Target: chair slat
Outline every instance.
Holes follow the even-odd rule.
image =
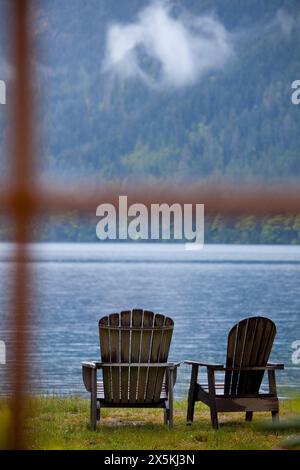
[[[163,334],[159,358],[159,363],[167,362],[173,332],[172,328],[168,330],[163,330]],[[165,373],[165,369],[158,368],[154,393],[154,401],[159,400],[160,394],[161,389]],[[166,316],[164,324],[167,326],[173,326],[174,324],[173,320],[167,317]]]
[[[261,356],[262,348],[262,344],[265,339],[264,334],[266,324],[263,318],[257,318],[256,331],[255,338],[251,354],[251,358],[250,362],[257,366],[264,365],[264,361]],[[256,371],[258,372],[254,372],[246,374],[246,385],[243,392],[254,393],[258,393],[259,389],[264,373],[264,372]]]
[[[140,362],[143,363],[149,363],[153,331],[148,330],[142,331],[141,335],[141,339]],[[146,393],[148,373],[149,368],[143,367],[139,367],[139,374],[138,387],[137,398],[138,402],[144,402]],[[143,327],[152,327],[154,320],[154,313],[149,311],[144,311],[143,316]]]
[[[253,317],[241,321],[232,328],[228,336],[227,358],[226,367],[239,367],[264,366],[267,364],[272,347],[276,332],[276,328],[273,322],[269,319],[262,317]],[[225,375],[225,380],[224,393],[232,396],[237,395],[258,394],[265,371],[228,371]]]
[[[97,382],[97,398],[101,400],[105,400],[106,401],[104,389],[104,384],[101,382]],[[165,400],[167,397],[166,385],[167,384],[163,383],[161,389],[160,399],[158,400]],[[136,402],[132,402],[133,405]]]
[[[267,364],[272,347],[276,332],[276,327],[272,321],[264,318],[259,318],[257,326],[257,336],[259,339],[255,345],[252,352],[251,362],[258,366],[264,366]],[[249,372],[248,375],[246,393],[258,393],[264,375],[264,371],[259,371],[255,372]]]
[[[120,331],[121,339],[120,337],[121,353],[121,363],[128,363],[130,359],[130,348],[131,344],[130,337],[130,330],[126,329]],[[129,367],[121,367],[121,399],[122,403],[128,403],[129,399],[129,392],[128,394],[129,388]],[[121,326],[131,326],[131,311],[122,311],[120,317],[121,317],[120,322]]]
[[[131,339],[131,349],[130,362],[135,363],[140,363],[141,339],[141,330],[134,330],[133,328]],[[138,367],[130,367],[130,382],[129,399],[131,403],[136,402],[137,397],[138,375],[139,370]],[[142,327],[143,312],[141,309],[134,309],[132,312],[132,327]]]
[[[107,326],[109,323],[108,315],[99,320],[99,327],[100,349],[101,357],[103,362],[109,363],[111,360],[110,355],[109,334],[109,330],[105,328],[100,328],[103,326]],[[111,370],[109,368],[105,368],[102,372],[103,377],[104,389],[105,396],[108,401],[112,400],[111,374]]]
[[[120,357],[120,331],[112,329],[109,333],[110,335],[110,362],[114,363],[115,362],[120,362],[121,358]],[[120,402],[121,397],[120,396],[120,390],[121,386],[120,381],[120,372],[121,374],[120,368],[114,367],[111,370],[112,383],[113,403]],[[109,325],[114,326],[119,326],[120,322],[120,315],[116,313],[109,316]]]
[[[236,335],[237,325],[235,325],[230,331],[229,336],[228,334],[227,355],[226,366],[229,367],[233,367],[234,355],[235,351],[236,339]],[[224,387],[224,394],[226,395],[230,395],[231,389],[231,384],[232,374],[228,372],[228,373],[225,374]]]
[[[233,367],[241,367],[242,363],[243,354],[247,337],[248,324],[247,320],[239,323],[235,335],[235,350],[233,363]],[[240,371],[233,371],[231,381],[231,395],[236,395],[237,393],[239,381]]]
[[[99,326],[101,357],[103,362],[114,363],[129,363],[128,367],[106,367],[103,371],[103,388],[106,401],[115,404],[125,405],[146,403],[148,405],[154,402],[158,403],[161,399],[161,392],[165,375],[165,368],[151,367],[144,366],[132,367],[130,363],[147,364],[155,364],[163,362],[167,362],[169,349],[174,325],[171,319],[159,314],[134,308],[132,311],[127,310],[104,317],[99,322]]]
[[[257,317],[255,320],[249,319],[247,321],[247,336],[243,358],[241,364],[241,365],[245,367],[258,365],[253,361],[253,356],[252,354],[255,342],[258,321]],[[252,381],[251,373],[248,371],[241,371],[240,373],[237,393],[240,395],[247,393],[249,381]]]
[[[163,335],[163,330],[158,329],[158,330],[153,331],[152,337],[151,348],[149,358],[149,363],[156,363],[160,362],[160,354],[162,345]],[[145,398],[146,403],[151,403],[154,398],[154,393],[156,384],[157,374],[158,368],[149,368],[147,376],[147,382]],[[163,326],[165,321],[165,317],[157,313],[154,318],[154,326]]]

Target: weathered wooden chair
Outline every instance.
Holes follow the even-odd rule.
[[[86,388],[91,394],[91,413],[90,417],[92,429],[96,430],[96,421],[100,419],[100,407],[164,408],[164,422],[172,428],[173,422],[173,388],[175,384],[177,368],[179,364],[167,362],[174,324],[171,318],[148,311],[135,309],[131,311],[124,311],[101,318],[99,322],[100,348],[102,362],[95,361],[82,363],[83,380]],[[97,382],[97,369],[102,369],[103,382]]]
[[[209,406],[213,428],[218,429],[218,412],[245,412],[247,422],[252,420],[253,412],[260,411],[270,411],[274,420],[278,420],[279,412],[279,405],[276,388],[275,369],[284,369],[284,364],[270,364],[268,361],[276,332],[275,324],[270,319],[262,317],[251,317],[241,321],[234,326],[229,333],[228,338],[226,367],[220,364],[210,364],[194,361],[184,361],[192,366],[191,379],[188,400],[187,424],[192,424],[193,420],[195,402],[200,401]],[[206,367],[208,384],[198,383],[198,371],[201,366]],[[267,394],[259,390],[266,370],[268,372],[269,390]],[[215,382],[215,372],[225,372],[225,381],[219,384]]]

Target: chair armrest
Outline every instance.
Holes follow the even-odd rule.
[[[224,370],[224,366],[221,364],[216,364],[208,363],[192,360],[187,360],[183,363],[194,366],[196,365],[202,367],[206,367],[210,369],[219,370]]]
[[[221,369],[217,369],[225,372],[228,371],[263,371],[280,369],[284,369],[284,365],[282,364],[276,364],[274,365],[268,364],[265,366],[252,366],[242,367],[244,366],[238,367],[224,367]]]
[[[82,366],[83,368],[96,369],[100,369],[102,366],[100,362],[98,361],[84,361],[86,362],[82,362]]]
[[[276,370],[276,369],[280,370],[284,370],[284,364],[282,363],[267,363],[266,369],[267,368],[269,370]]]
[[[100,368],[100,363],[96,361],[90,361],[86,362],[82,362],[82,376],[85,387],[87,391],[92,393],[96,393],[97,381],[97,369]]]
[[[170,362],[169,364],[168,362],[166,367],[168,368],[177,369],[179,366],[180,368],[181,362]]]

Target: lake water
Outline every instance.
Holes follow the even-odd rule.
[[[300,367],[292,364],[292,342],[300,339],[300,247],[284,246],[250,246],[206,245],[202,251],[186,251],[183,244],[100,244],[47,244],[33,245],[31,266],[35,283],[34,299],[36,304],[35,318],[31,325],[33,336],[31,347],[32,374],[31,391],[40,393],[85,394],[81,376],[81,361],[99,358],[98,319],[108,313],[138,307],[169,315],[174,319],[175,326],[170,355],[171,360],[199,359],[203,361],[224,362],[226,354],[226,341],[228,330],[239,320],[250,315],[262,315],[273,319],[278,327],[271,360],[285,362],[286,370],[278,372],[278,382],[281,393],[286,393],[286,389],[300,391]],[[13,266],[12,245],[0,244],[0,340],[6,341],[8,365],[0,365],[0,393],[9,391],[7,372],[12,355],[12,346],[9,341],[8,321],[10,312],[9,297],[11,286],[10,274]],[[184,365],[180,370],[175,392],[177,397],[186,397],[190,370]]]

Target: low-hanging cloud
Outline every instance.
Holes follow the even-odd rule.
[[[194,84],[210,70],[223,68],[233,52],[232,37],[219,20],[212,15],[193,17],[184,11],[175,17],[171,13],[170,2],[156,1],[138,13],[136,21],[126,24],[115,23],[109,27],[107,35],[106,52],[103,67],[103,71],[112,73],[122,78],[138,78],[152,88],[170,87],[179,88]],[[143,64],[148,60],[148,65]]]

